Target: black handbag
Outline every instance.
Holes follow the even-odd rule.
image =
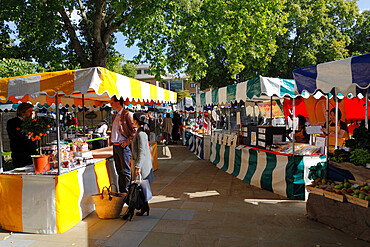
[[[125,198],[124,197],[124,202],[130,207],[139,210],[143,208],[145,201],[145,197],[143,189],[141,185],[136,183],[131,183],[128,188],[128,192]]]

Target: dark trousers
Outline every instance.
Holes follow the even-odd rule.
[[[128,191],[128,185],[130,184],[131,176],[131,170],[129,164],[131,156],[131,151],[129,146],[124,147],[123,149],[121,145],[113,145],[113,154],[115,165],[116,171],[118,175],[119,185],[119,191],[122,193],[127,193]]]
[[[31,156],[33,154],[25,153],[18,153],[12,152],[12,155],[11,153],[13,167],[16,168],[23,167],[28,165],[32,165],[33,163]]]

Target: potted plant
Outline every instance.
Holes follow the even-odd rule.
[[[50,170],[49,155],[42,155],[41,148],[41,140],[48,134],[52,127],[53,123],[53,119],[46,117],[40,117],[35,119],[29,118],[25,118],[21,126],[21,132],[27,136],[27,137],[33,141],[37,141],[37,146],[39,151],[39,155],[33,155],[32,157],[33,161],[34,169],[36,173],[40,173],[45,172]]]

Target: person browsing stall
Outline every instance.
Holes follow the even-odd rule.
[[[26,135],[22,133],[22,124],[25,118],[32,118],[33,109],[33,105],[29,103],[21,103],[17,109],[17,116],[7,121],[7,130],[10,143],[10,148],[12,152],[11,156],[13,165],[14,168],[23,167],[32,164],[32,159],[31,155],[37,154],[37,147],[36,142],[29,139]]]
[[[117,99],[117,96],[113,96],[110,103],[113,110],[117,113],[114,119],[113,119],[111,135],[111,141],[113,145],[113,154],[115,165],[116,170],[118,175],[119,191],[122,193],[128,193],[128,186],[131,180],[131,170],[129,164],[131,156],[131,152],[130,145],[136,131],[136,128],[133,123],[133,114],[127,110],[123,106],[123,98]]]
[[[136,126],[137,130],[132,142],[132,159],[131,164],[133,172],[133,180],[136,180],[137,177],[141,175],[141,180],[147,180],[150,184],[154,181],[152,161],[150,148],[148,140],[150,130],[147,123],[145,114],[141,112],[137,112],[133,114],[134,124]],[[148,201],[145,201],[143,208],[138,212],[136,214],[137,216],[141,216],[145,214],[149,215],[149,206]],[[131,219],[134,212],[134,208],[129,208],[126,213],[123,217],[124,220]]]

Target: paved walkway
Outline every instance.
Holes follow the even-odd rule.
[[[305,202],[286,200],[275,194],[254,187],[220,170],[207,161],[198,160],[186,147],[178,146],[167,146],[166,152],[170,157],[160,157],[159,168],[155,173],[155,182],[151,185],[154,196],[150,203],[151,208],[150,216],[134,217],[131,223],[120,219],[108,220],[102,220],[98,218],[95,212],[67,232],[57,235],[47,235],[15,233],[9,237],[9,233],[0,230],[0,246],[50,246],[54,247],[65,246],[125,246],[129,247],[203,246],[254,246],[265,247],[269,246],[278,247],[300,246],[304,247],[345,246],[353,247],[370,246],[370,243],[355,239],[349,235],[305,218]]]

